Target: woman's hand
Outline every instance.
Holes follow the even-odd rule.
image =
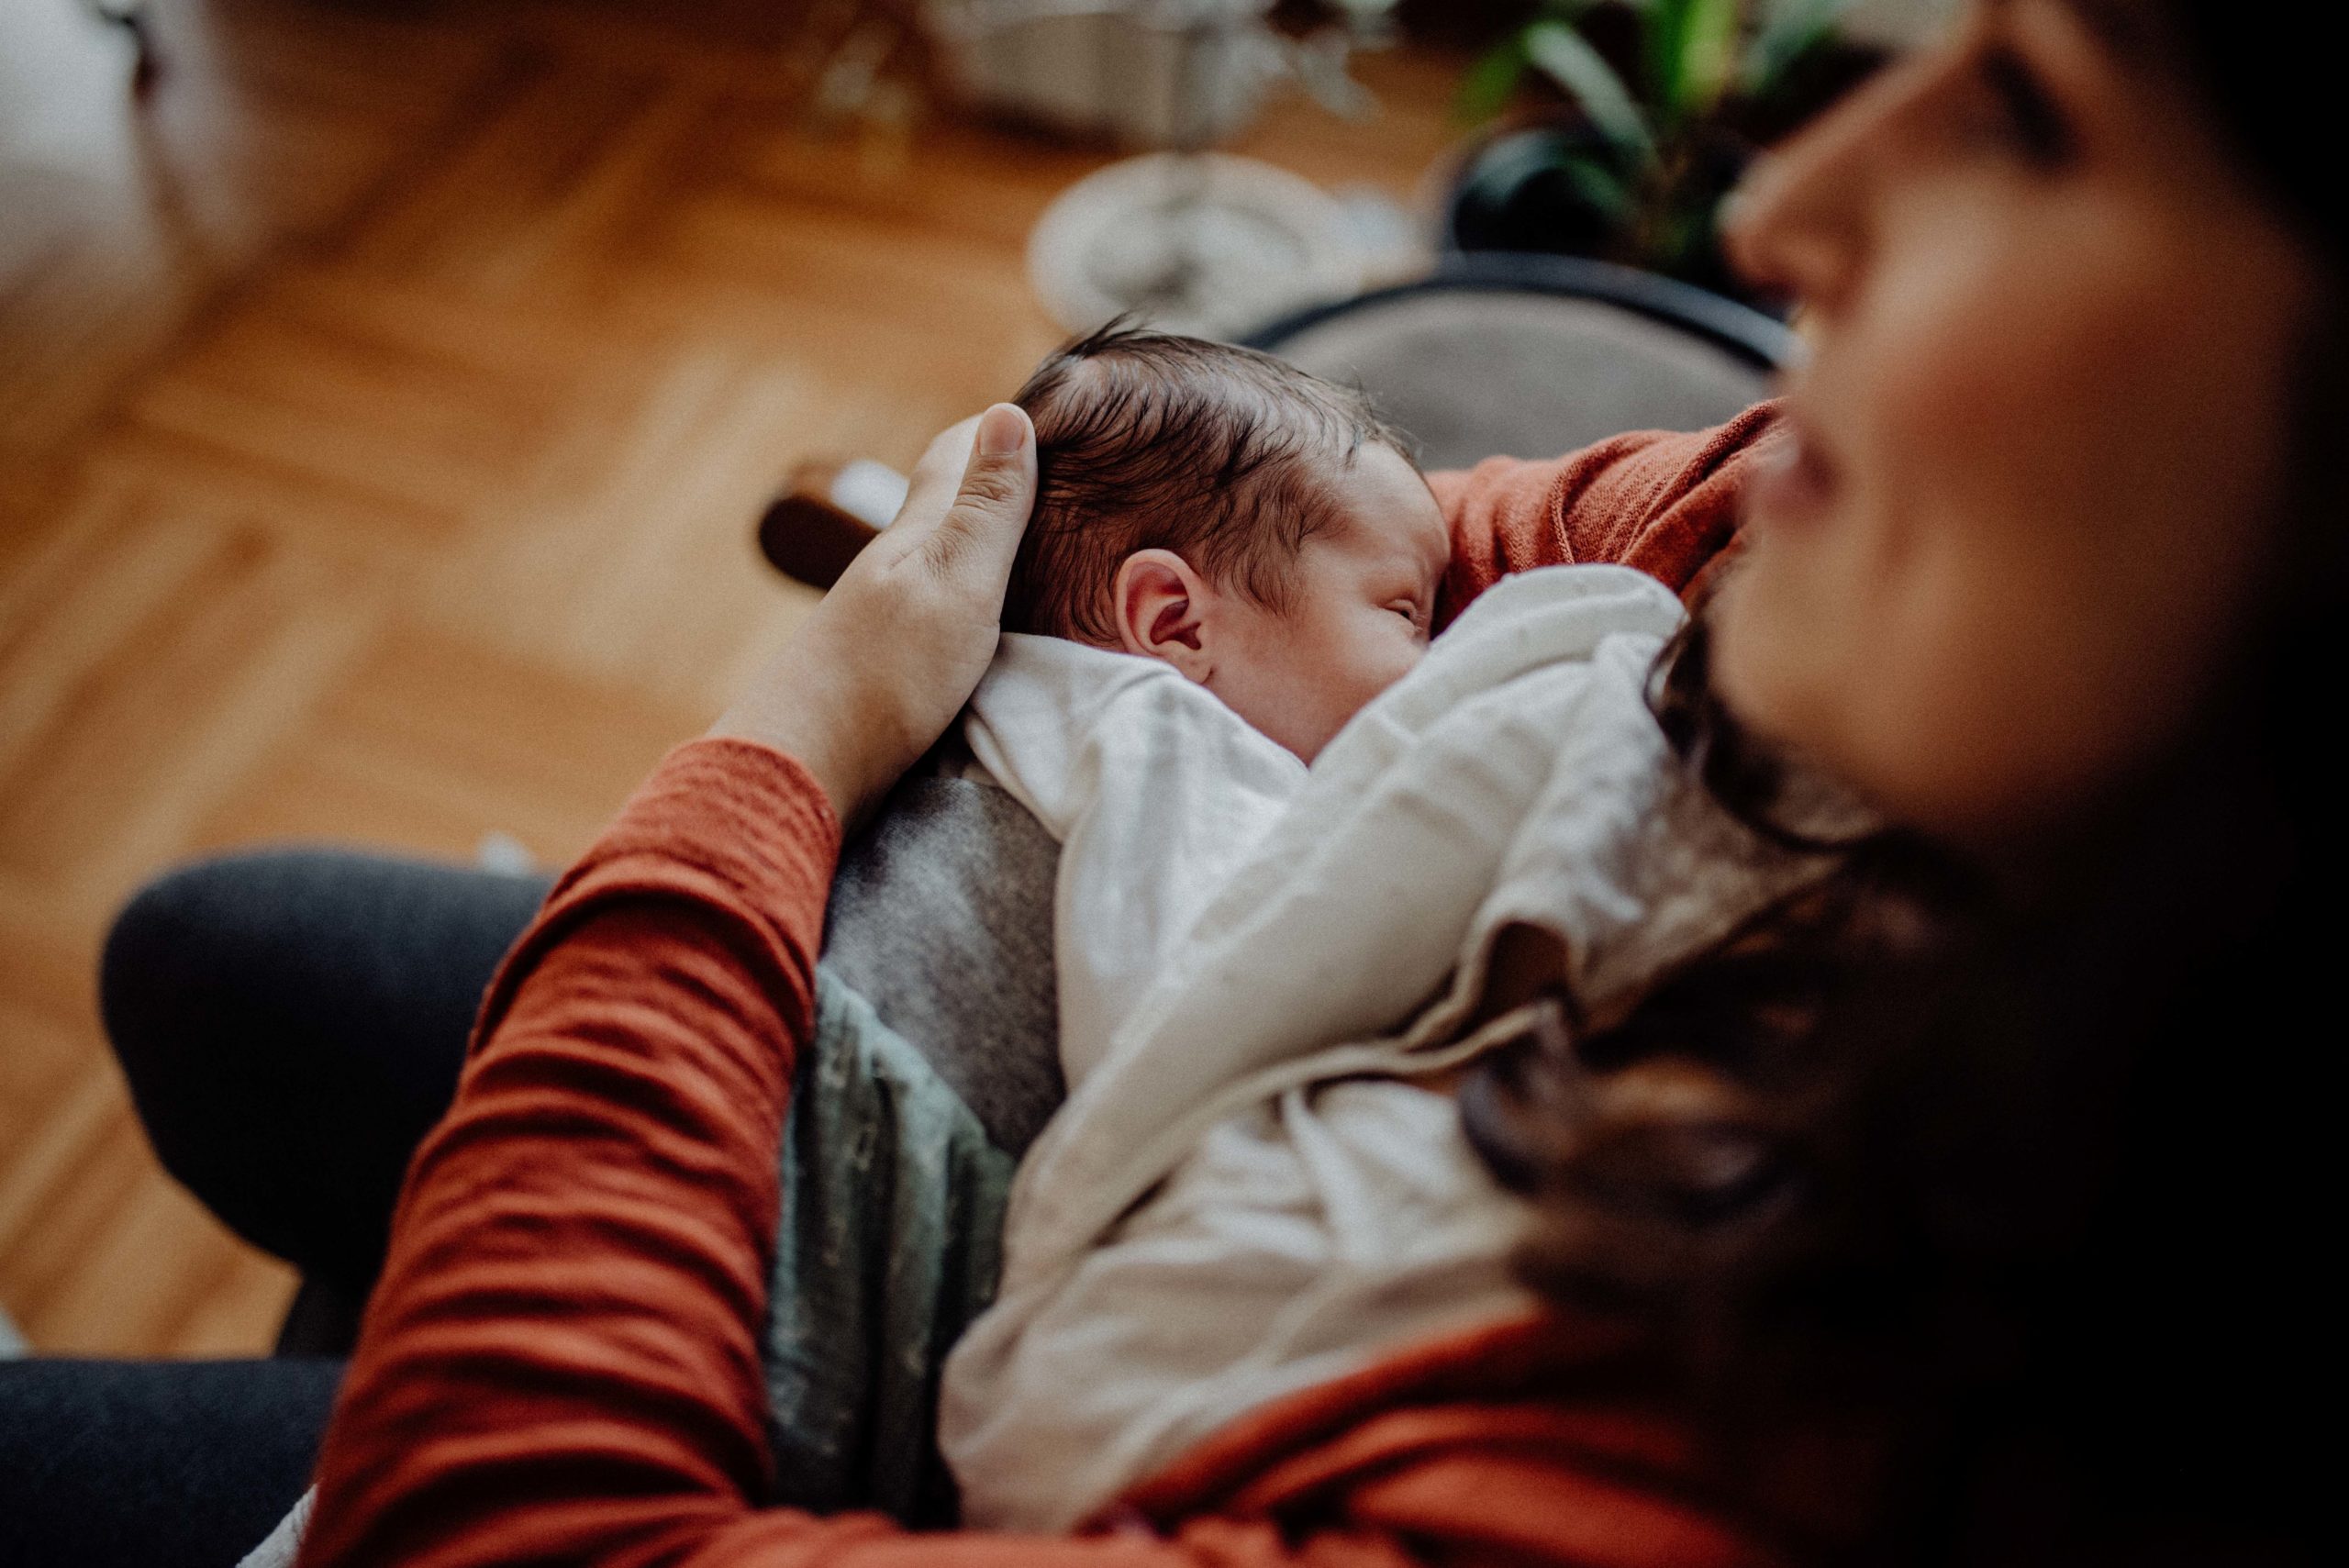
[[[1000,403],[938,436],[915,468],[908,497],[893,523],[866,547],[744,695],[720,718],[710,732],[773,744],[802,762],[824,788],[844,827],[861,818],[943,732],[982,677],[996,648],[1005,586],[1035,497],[1036,464],[1032,427],[1022,409]]]

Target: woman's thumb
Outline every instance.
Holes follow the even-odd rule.
[[[1037,465],[1033,428],[1026,412],[1012,404],[996,404],[979,419],[972,450],[954,500],[930,541],[940,567],[983,569],[998,580],[1007,580],[1035,498]]]

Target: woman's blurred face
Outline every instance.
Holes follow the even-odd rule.
[[[1813,356],[1789,389],[1792,441],[1750,502],[1748,556],[1719,604],[1717,682],[1744,722],[1825,763],[1900,818],[1960,840],[2005,839],[2078,804],[2174,735],[2220,663],[2258,572],[2285,460],[2296,334],[2313,311],[2314,270],[2305,252],[2225,161],[2205,110],[2154,56],[2093,28],[2083,0],[1999,0],[1977,6],[1945,48],[1891,71],[1757,172],[1731,221],[1731,250],[1749,272],[1800,294]]]

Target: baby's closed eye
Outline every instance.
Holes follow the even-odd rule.
[[[1424,637],[1430,631],[1433,595],[1404,595],[1389,601],[1385,607],[1404,618],[1417,633]]]

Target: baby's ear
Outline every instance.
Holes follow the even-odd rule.
[[[1171,550],[1154,548],[1137,551],[1122,562],[1113,583],[1113,609],[1120,647],[1130,652],[1167,662],[1193,682],[1205,683],[1213,666],[1202,635],[1202,620],[1212,598],[1212,590],[1186,562]]]

